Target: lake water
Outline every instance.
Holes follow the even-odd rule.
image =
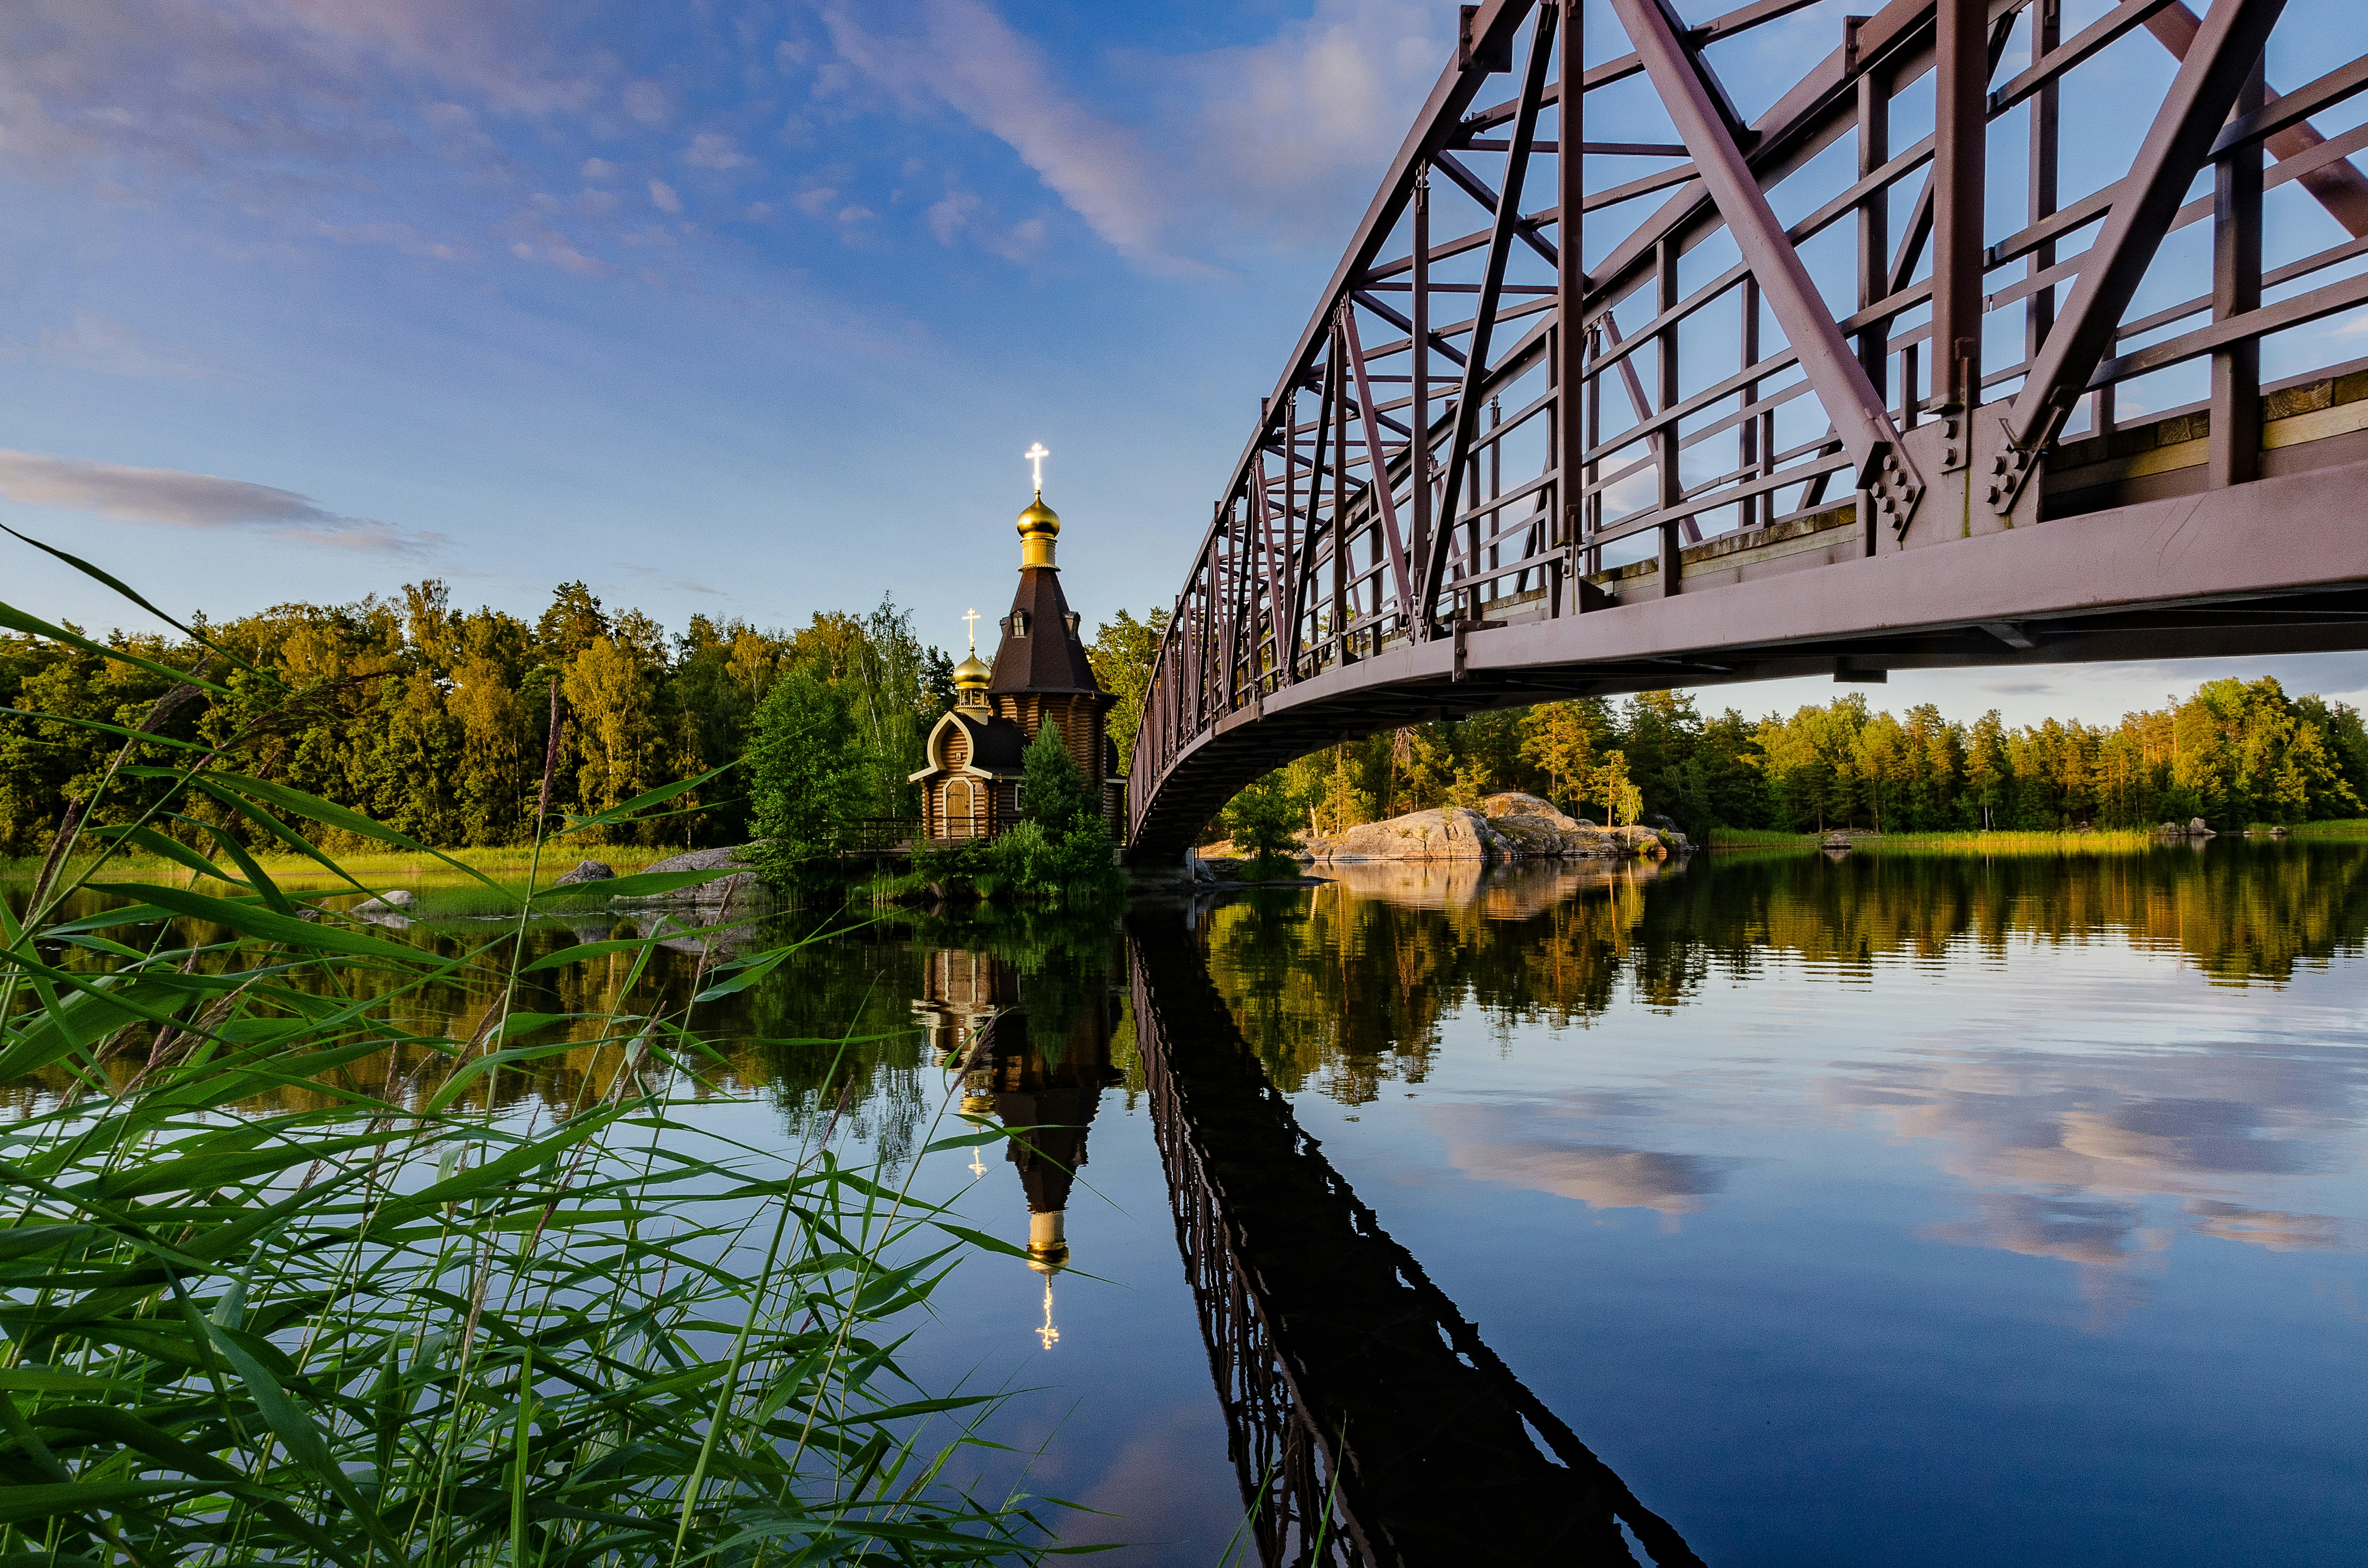
[[[874,1148],[905,1156],[961,1105],[1038,1128],[1031,1156],[928,1154],[914,1187],[1015,1243],[1060,1208],[1069,1256],[1056,1274],[992,1255],[965,1261],[904,1354],[922,1385],[1020,1390],[997,1419],[1026,1486],[1099,1511],[1069,1518],[1064,1541],[1126,1541],[1125,1563],[1210,1565],[1320,1517],[1417,1562],[1515,1561],[1573,1517],[1568,1496],[1626,1494],[1631,1537],[1715,1564],[2352,1563],[2368,1541],[2368,845],[2224,842],[2071,858],[1718,852],[1657,869],[1347,868],[1330,887],[1139,905],[1123,927],[884,922],[815,947],[734,1006],[734,1051],[710,1114],[749,1138],[779,1142],[836,1109]],[[564,1104],[596,1062],[560,1061],[507,1094]],[[542,1011],[597,1006],[611,971],[558,975]],[[422,999],[463,1031],[477,999]],[[695,960],[677,954],[657,983],[679,989]]]

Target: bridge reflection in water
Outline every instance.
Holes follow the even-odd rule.
[[[1325,1159],[1241,1036],[1206,971],[1199,946],[1179,925],[1156,918],[1131,926],[1134,1026],[1184,1260],[1206,1340],[1252,1533],[1265,1563],[1417,1564],[1460,1562],[1635,1562],[1631,1538],[1659,1565],[1700,1562],[1674,1528],[1642,1506],[1614,1472],[1515,1377]]]

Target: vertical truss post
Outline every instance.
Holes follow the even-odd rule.
[[[2226,117],[2250,77],[2285,0],[2216,0],[2190,47],[2135,157],[2059,319],[2032,364],[2005,423],[2008,450],[1988,487],[1988,505],[2007,515],[2038,467],[2038,452],[2053,440],[2115,337],[2119,324]]]
[[[1226,649],[1224,707],[1229,712],[1248,701],[1244,654],[1245,627],[1254,627],[1255,602],[1254,579],[1246,561],[1248,530],[1241,514],[1239,497],[1230,497],[1224,506],[1227,554],[1231,563],[1227,575]]]
[[[1862,311],[1873,306],[1889,292],[1891,251],[1888,186],[1870,188],[1859,203],[1857,213],[1858,308]],[[1867,181],[1890,159],[1891,76],[1887,70],[1869,69],[1857,81],[1857,161],[1859,180]],[[1859,335],[1858,358],[1879,401],[1886,398],[1890,323],[1888,318],[1878,319]],[[1877,506],[1862,487],[1857,498],[1862,554],[1875,554],[1878,541]]]
[[[1558,462],[1554,513],[1559,528],[1550,523],[1545,542],[1551,557],[1543,573],[1549,616],[1586,609],[1584,591],[1564,584],[1580,567],[1573,553],[1585,530],[1582,506],[1584,455],[1588,448],[1581,418],[1587,386],[1584,371],[1584,293],[1588,283],[1583,265],[1584,137],[1583,0],[1561,0],[1565,13],[1561,20],[1557,144],[1558,204],[1555,333],[1551,377],[1556,389],[1554,437]]]
[[[1429,309],[1429,177],[1427,165],[1417,175],[1414,192],[1411,355],[1412,411],[1409,462],[1413,508],[1411,526],[1415,579],[1422,579],[1427,574],[1429,542],[1433,529],[1434,489],[1432,481]],[[1398,584],[1397,613],[1403,629],[1413,636],[1414,605],[1406,580]]]
[[[2050,77],[2031,98],[2029,108],[2029,162],[2027,222],[2034,226],[2057,210],[2060,170],[2059,81]],[[2052,285],[2033,290],[2026,299],[2024,363],[2035,358],[2055,321],[2055,289]],[[2036,0],[2032,12],[2032,48],[2034,61],[2061,46],[2061,0]],[[2027,261],[2028,276],[2035,277],[2056,264],[2056,244],[2051,239],[2035,247]]]
[[[1493,332],[1511,244],[1520,230],[1520,205],[1560,6],[1545,3],[1539,6],[1491,233],[1444,474],[1443,493],[1436,524],[1428,539],[1429,551],[1417,551],[1422,567],[1414,612],[1416,637],[1428,637],[1435,625],[1440,589],[1466,471],[1471,468],[1480,395],[1487,372]]]
[[[1857,234],[1858,310],[1867,310],[1890,292],[1889,187],[1870,187],[1857,205]],[[1860,181],[1869,180],[1890,158],[1890,77],[1887,70],[1869,69],[1857,81],[1857,171]],[[1877,322],[1861,333],[1858,345],[1860,362],[1879,397],[1886,388],[1888,322]]]
[[[1468,528],[1464,552],[1467,579],[1476,577],[1482,570],[1497,565],[1500,546],[1488,546],[1489,559],[1484,563],[1480,559],[1483,539],[1502,531],[1502,512],[1493,509],[1487,513],[1485,527],[1475,512]],[[1502,492],[1501,441],[1493,435],[1502,423],[1500,400],[1492,393],[1488,405],[1488,427],[1491,432],[1487,460],[1487,495],[1493,503]],[[1472,619],[1481,618],[1480,585],[1474,583],[1465,597],[1465,615]]]
[[[1331,609],[1336,667],[1349,663],[1352,656],[1349,638],[1350,613],[1347,590],[1349,497],[1349,470],[1347,442],[1348,373],[1342,335],[1337,326],[1330,352],[1335,390],[1332,400],[1333,503],[1328,529],[1331,551]],[[1319,431],[1319,443],[1326,437]]]
[[[1218,564],[1223,540],[1212,537],[1206,555],[1196,576],[1200,584],[1194,639],[1195,674],[1194,728],[1204,728],[1216,716],[1212,711],[1212,663],[1220,656],[1217,646]]]
[[[1679,323],[1671,319],[1656,336],[1655,413],[1665,413],[1679,400]],[[1679,435],[1676,422],[1661,426],[1655,443],[1656,450],[1657,506],[1664,509],[1679,506],[1683,500]],[[1675,236],[1662,238],[1655,252],[1656,315],[1671,313],[1679,301],[1679,250]],[[1681,587],[1680,536],[1677,518],[1661,522],[1656,531],[1657,584],[1663,597],[1678,594]]]
[[[2264,148],[2260,141],[2249,141],[2231,149],[2215,166],[2213,318],[2224,322],[2260,308],[2261,296]],[[2259,338],[2248,338],[2215,351],[2212,357],[2209,446],[2207,484],[2220,488],[2259,477],[2261,426]],[[2231,111],[2240,117],[2263,106],[2266,83],[2258,62]]]
[[[1982,351],[1983,225],[1986,191],[1987,96],[1989,69],[1987,0],[1937,0],[1932,330],[1934,387],[1943,402],[1967,413],[1980,403]]]
[[[1759,358],[1759,300],[1756,282],[1747,277],[1738,290],[1738,369],[1748,371]],[[1739,423],[1736,436],[1737,471],[1748,473],[1759,471],[1761,415],[1747,413]],[[1773,495],[1764,497],[1746,496],[1738,505],[1737,528],[1748,528],[1758,522],[1763,500],[1769,519],[1774,517]],[[1753,381],[1745,382],[1738,395],[1738,406],[1747,410],[1758,401],[1759,382]]]
[[[1603,497],[1600,492],[1587,496],[1583,503],[1584,544],[1576,567],[1582,579],[1601,570],[1601,546],[1592,541],[1602,527]],[[1601,371],[1590,369],[1586,378],[1586,418],[1583,450],[1591,452],[1601,443]],[[1600,334],[1591,324],[1586,331],[1587,351],[1590,360],[1600,352]],[[1594,484],[1600,473],[1600,461],[1588,460],[1581,471],[1584,483]],[[1588,591],[1584,587],[1577,589],[1576,608],[1585,608]]]
[[[1292,584],[1292,631],[1293,678],[1297,676],[1299,655],[1314,652],[1306,634],[1308,619],[1315,613],[1313,598],[1319,526],[1318,517],[1325,472],[1325,432],[1330,422],[1331,367],[1327,365],[1320,384],[1317,417],[1315,424],[1304,517]],[[1297,434],[1295,421],[1289,426],[1292,472],[1296,468]]]
[[[1903,530],[1924,493],[1924,482],[1899,446],[1898,433],[1873,386],[1841,334],[1736,142],[1693,53],[1683,44],[1660,0],[1611,0],[1720,214],[1724,219],[1856,467],[1861,486],[1875,492],[1879,507]]]

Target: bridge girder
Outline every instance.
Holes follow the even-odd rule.
[[[1241,782],[1320,744],[1413,721],[1564,696],[1818,673],[1871,679],[1888,667],[2368,647],[2368,563],[2343,528],[2368,457],[2368,361],[2340,362],[2329,335],[2314,369],[2264,385],[2260,340],[2368,307],[2368,183],[2350,159],[2368,127],[2323,137],[2309,121],[2368,88],[2368,52],[2280,96],[2260,66],[2286,0],[2216,0],[2201,17],[2176,0],[2127,0],[2066,40],[2057,0],[1899,0],[1845,26],[1838,48],[1747,123],[1711,57],[1759,28],[1817,26],[1801,0],[1763,0],[1691,27],[1663,0],[1611,0],[1633,51],[1581,71],[1580,0],[1499,0],[1467,10],[1464,35],[1376,194],[1229,479],[1164,636],[1132,763],[1129,843],[1138,856],[1178,850]],[[2170,78],[2122,177],[2068,206],[2056,199],[2061,95],[2133,60]],[[2024,226],[1986,233],[1988,130],[2003,116],[2028,118]],[[1644,77],[1678,141],[1588,142],[1588,98]],[[2267,256],[2263,203],[2287,184],[2350,237],[2290,257]],[[1928,72],[1942,76],[1937,134],[1895,151],[1889,104]],[[2180,403],[2179,367],[2209,367],[2206,396],[2130,425],[2115,399]],[[2192,286],[2164,237],[2208,221],[2214,246]],[[2020,315],[2022,361],[1987,369],[1982,348]],[[2312,541],[2263,578],[2260,528]],[[1853,223],[1852,278],[1806,243]],[[2168,294],[2182,302],[2132,320],[2132,301]],[[1852,168],[1819,155],[1848,136],[1858,143]],[[1483,103],[1497,74],[1519,84],[1501,102]],[[1658,131],[1631,105],[1623,132]],[[1896,226],[1892,197],[1921,184]],[[2214,194],[2181,202],[2206,169]]]

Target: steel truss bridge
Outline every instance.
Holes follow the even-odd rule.
[[[1889,668],[2338,650],[2368,645],[2368,359],[2343,360],[2340,315],[2368,304],[2368,182],[2350,159],[2368,142],[2357,0],[2090,1],[1904,0],[1838,24],[1803,0],[1765,0],[1695,23],[1663,0],[1498,0],[1463,8],[1460,40],[1258,415],[1172,609],[1132,758],[1128,840],[1136,858],[1178,852],[1241,784],[1319,745],[1420,721],[1567,697],[1812,674],[1879,681]],[[1747,122],[1719,73],[1752,52],[1820,61]],[[2324,72],[2271,83],[2264,56]]]
[[[1404,1568],[1459,1562],[1637,1564],[1632,1541],[1656,1568],[1701,1568],[1701,1558],[1498,1359],[1408,1251],[1392,1239],[1296,1121],[1210,980],[1199,941],[1178,922],[1156,917],[1129,922],[1133,1017],[1181,1251],[1196,1302],[1244,1501],[1247,1532],[1269,1568]]]

